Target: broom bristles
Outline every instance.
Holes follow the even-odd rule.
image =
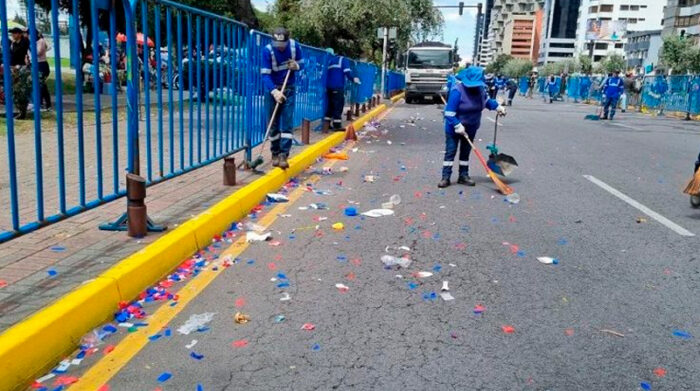
[[[489,170],[489,175],[494,183],[498,188],[500,192],[504,195],[509,195],[513,193],[513,189],[501,181],[493,171]]]
[[[691,195],[699,195],[700,193],[700,169],[695,172],[695,173],[692,179],[691,179],[683,192],[686,194]]]

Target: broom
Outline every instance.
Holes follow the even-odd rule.
[[[500,192],[504,195],[509,195],[513,193],[513,189],[504,183],[498,178],[497,174],[492,171],[489,167],[480,151],[476,147],[467,135],[463,135],[463,138],[466,139],[469,144],[477,157],[486,171],[487,174],[498,188]]]
[[[700,169],[695,172],[695,173],[692,179],[691,179],[683,192],[684,193],[689,195],[694,196],[700,195]]]
[[[244,162],[245,165],[252,170],[256,170],[257,167],[263,164],[264,160],[262,156],[264,149],[265,145],[268,140],[270,131],[276,115],[280,106],[280,102],[277,102],[274,109],[271,117],[268,123],[265,135],[264,140],[261,146],[259,155],[253,160],[249,162]],[[281,90],[284,93],[291,73],[293,72],[289,69],[285,77]]]
[[[597,107],[596,114],[589,114],[584,117],[585,120],[589,120],[596,121],[600,120],[600,119],[602,112],[603,107],[601,101],[601,105]]]

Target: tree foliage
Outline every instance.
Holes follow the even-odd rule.
[[[578,67],[578,71],[585,74],[588,74],[593,72],[593,62],[591,57],[587,55],[581,54],[577,57]]]
[[[611,73],[617,71],[621,72],[625,71],[626,67],[626,61],[621,55],[612,53],[608,53],[608,55],[601,62],[602,70],[606,73]]]
[[[508,61],[503,68],[502,71],[503,74],[511,78],[519,78],[528,75],[532,71],[533,67],[532,61],[525,59],[515,59],[515,58]]]
[[[689,72],[697,73],[700,72],[700,49],[694,44],[692,40],[683,37],[672,35],[664,36],[662,50],[660,56],[661,65],[671,70],[673,74],[683,74]]]
[[[486,70],[487,73],[493,73],[495,74],[502,73],[506,64],[514,58],[508,54],[499,54],[492,62],[487,65]]]
[[[382,41],[377,38],[377,29],[381,27],[397,27],[397,40],[390,45],[389,58],[394,59],[397,52],[407,49],[411,43],[423,41],[439,32],[442,26],[443,20],[440,12],[433,8],[431,0],[374,0],[370,2],[351,0],[277,0],[274,9],[274,15],[278,25],[288,28],[294,37],[310,45],[321,47],[333,47],[342,54],[354,57],[367,57],[375,61],[381,58]]]

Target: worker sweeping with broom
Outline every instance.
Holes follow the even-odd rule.
[[[495,100],[489,98],[484,81],[484,72],[482,68],[475,66],[470,66],[460,72],[457,76],[458,83],[454,84],[449,92],[448,99],[444,114],[445,118],[445,134],[446,142],[442,173],[442,179],[437,186],[440,188],[450,187],[452,170],[458,147],[459,147],[459,172],[458,183],[470,186],[475,186],[475,182],[469,177],[469,157],[471,150],[471,143],[463,138],[468,137],[473,140],[480,125],[482,112],[484,109],[497,110],[499,115],[506,115],[506,109]]]
[[[284,169],[289,168],[288,158],[293,139],[292,129],[293,125],[293,117],[295,102],[294,72],[300,70],[304,61],[301,47],[296,41],[291,39],[288,31],[283,28],[276,28],[272,35],[272,42],[262,50],[261,74],[264,87],[269,94],[267,99],[270,110],[270,123],[267,136],[271,142],[272,166]]]

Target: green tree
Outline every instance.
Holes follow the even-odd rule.
[[[499,54],[492,62],[487,65],[486,70],[487,73],[493,73],[495,74],[502,73],[505,66],[509,61],[513,59],[512,55],[506,54]]]
[[[340,53],[354,57],[365,57],[375,61],[380,60],[382,52],[382,41],[377,38],[377,29],[381,27],[397,27],[397,39],[392,44],[393,50],[389,50],[389,61],[393,60],[397,52],[404,51],[413,42],[420,42],[440,31],[443,21],[441,13],[433,7],[431,0],[374,0],[370,2],[351,0],[278,0],[274,7],[274,15],[278,25],[287,27],[291,31],[293,36],[310,45],[321,47],[333,47]]]
[[[689,60],[689,52],[691,52],[695,49],[692,41],[676,35],[668,35],[663,38],[662,50],[660,56],[660,63],[667,68],[671,69],[673,74],[681,74],[686,73],[693,64],[688,62]]]
[[[513,78],[519,78],[528,75],[532,71],[533,67],[532,61],[525,59],[512,59],[507,62],[503,68],[502,72],[507,76]]]
[[[12,21],[16,23],[20,24],[24,26],[27,26],[27,22],[26,21],[23,17],[16,13]]]
[[[605,73],[611,73],[617,71],[624,71],[626,68],[626,61],[622,56],[617,54],[609,53],[605,59],[601,62],[602,68]]]
[[[696,74],[700,74],[700,47],[694,46],[683,53],[684,64],[685,63],[687,67],[686,72]]]
[[[593,72],[593,63],[591,57],[587,55],[581,54],[577,57],[577,59],[579,66],[579,70],[581,73],[588,74]]]

